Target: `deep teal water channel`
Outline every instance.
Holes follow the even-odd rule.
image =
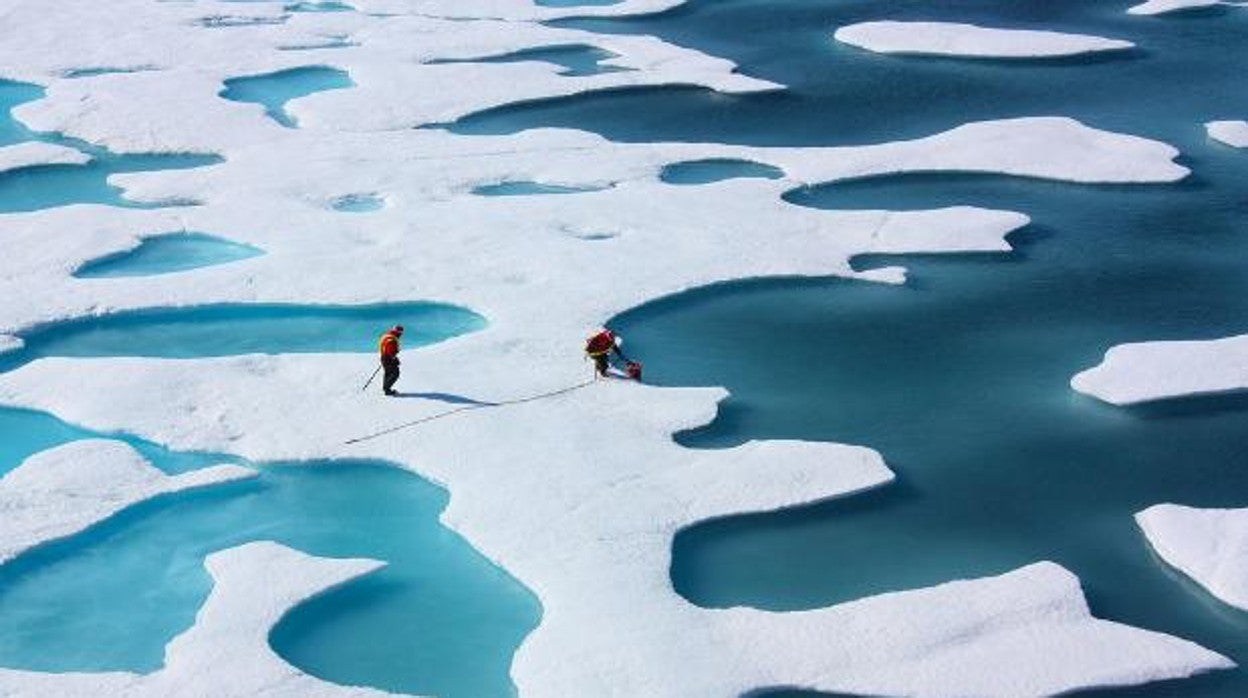
[[[1117,342],[1212,337],[1248,332],[1248,155],[1207,140],[1202,122],[1248,114],[1248,95],[1233,86],[1248,65],[1248,13],[1227,8],[1159,19],[1127,16],[1128,2],[828,2],[699,1],[648,19],[564,21],[599,31],[649,34],[738,61],[742,72],[792,85],[788,92],[731,97],[682,88],[627,90],[490,110],[451,126],[459,133],[505,133],[538,126],[576,126],[619,141],[677,140],[796,145],[857,144],[928,135],[973,120],[1051,114],[1074,116],[1093,126],[1162,139],[1179,147],[1194,176],[1175,185],[1081,186],[997,177],[927,174],[842,183],[789,192],[789,203],[820,208],[920,208],[970,203],[1026,212],[1035,223],[1012,236],[1013,255],[859,258],[859,267],[904,263],[913,273],[903,288],[833,280],[773,280],[719,286],[656,302],[615,319],[631,350],[647,362],[647,381],[668,385],[725,385],[733,392],[714,424],[678,438],[693,448],[718,448],[753,438],[800,438],[865,444],[880,450],[898,475],[898,483],[864,495],[779,514],[738,517],[697,526],[676,537],[671,578],[679,593],[701,605],[801,609],[965,577],[997,574],[1040,559],[1055,560],[1078,574],[1097,616],[1180,635],[1248,664],[1248,615],[1222,604],[1153,557],[1131,515],[1159,501],[1218,508],[1248,506],[1248,395],[1170,401],[1124,410],[1072,392],[1067,382]],[[887,57],[836,45],[828,36],[839,25],[875,19],[933,19],[1092,33],[1133,40],[1140,48],[1123,56],[1026,62]],[[1190,680],[1103,692],[1108,695],[1248,696],[1248,673],[1239,669]]]

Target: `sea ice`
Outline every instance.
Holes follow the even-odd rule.
[[[1130,14],[1141,15],[1158,15],[1185,10],[1212,7],[1223,4],[1222,0],[1147,0],[1146,2],[1133,6],[1127,10]]]
[[[1231,120],[1227,121],[1212,121],[1205,124],[1208,135],[1212,138],[1227,145],[1238,148],[1248,148],[1248,121],[1240,120]]]
[[[988,58],[1034,58],[1068,56],[1129,49],[1135,46],[1131,42],[1094,36],[1044,31],[993,28],[959,23],[900,21],[873,21],[844,26],[835,31],[834,38],[838,41],[878,53],[954,56]]]
[[[1164,561],[1184,573],[1221,600],[1240,609],[1248,610],[1248,509],[1201,509],[1171,504],[1159,504],[1138,513],[1134,517],[1153,548]]]
[[[847,261],[858,253],[1006,250],[1005,235],[1028,222],[1022,214],[965,207],[926,211],[817,211],[785,203],[780,196],[797,185],[910,172],[975,171],[1090,183],[1175,181],[1188,175],[1171,146],[1054,117],[979,122],[911,141],[842,148],[768,148],[688,143],[621,144],[579,131],[544,129],[497,137],[468,137],[417,126],[507,104],[617,87],[691,84],[725,92],[753,92],[781,86],[737,73],[733,63],[647,37],[603,35],[539,23],[570,14],[620,15],[675,7],[680,0],[631,0],[608,6],[557,8],[510,0],[428,0],[352,0],[359,12],[282,14],[279,2],[243,9],[238,4],[76,0],[52,4],[30,0],[6,10],[5,22],[24,29],[6,38],[5,76],[47,84],[46,96],[14,110],[24,125],[111,146],[115,151],[213,152],[225,162],[196,170],[132,173],[110,177],[134,201],[196,200],[201,205],[164,211],[73,205],[24,214],[4,240],[23,254],[0,257],[1,333],[12,335],[36,325],[119,310],[218,303],[361,303],[425,299],[470,307],[490,320],[482,331],[405,354],[404,401],[359,391],[375,362],[359,355],[254,355],[206,360],[44,359],[0,376],[0,402],[46,408],[77,423],[135,433],[172,446],[278,460],[360,457],[395,461],[447,486],[452,498],[443,519],[539,595],[545,616],[517,654],[513,674],[524,696],[734,694],[764,686],[787,685],[866,693],[1025,695],[1175,677],[1228,666],[1228,660],[1183,640],[1093,619],[1073,576],[1052,565],[801,613],[699,609],[673,593],[669,572],[672,535],[703,518],[803,505],[886,484],[893,476],[873,450],[843,445],[764,441],[712,452],[681,448],[670,435],[711,421],[723,390],[662,389],[613,380],[591,382],[578,353],[585,331],[625,308],[707,283],[755,276],[832,274],[897,281],[899,270],[856,274]],[[377,563],[317,560],[262,542],[212,556],[207,563],[218,583],[193,629],[170,644],[166,669],[150,676],[0,672],[0,686],[30,694],[184,694],[209,689],[311,696],[336,689],[278,662],[264,640],[273,622],[295,603],[374,568]],[[175,286],[150,277],[91,283],[70,274],[85,261],[132,245],[138,236],[176,229],[212,230],[268,251],[246,264],[205,267]],[[329,35],[351,44],[326,54],[358,87],[302,97],[287,107],[303,128],[285,130],[254,108],[218,98],[224,79],[306,66],[309,55],[280,48],[324,41]],[[596,46],[629,70],[571,78],[550,64],[435,63],[566,44]],[[781,169],[780,179],[733,179],[708,187],[676,187],[659,180],[669,163],[710,159],[749,160]],[[601,188],[571,196],[476,197],[473,188],[503,181],[545,182]],[[325,204],[346,192],[384,192],[387,205],[365,217],[341,215]],[[441,416],[448,408],[437,394],[495,403],[580,385],[550,399]],[[160,70],[67,81],[63,72],[81,65],[150,65]],[[615,235],[605,244],[568,233]]]
[[[1119,345],[1110,349],[1101,363],[1074,376],[1070,385],[1076,390],[1114,404],[1121,405],[1192,395],[1229,392],[1248,388],[1248,334],[1214,340],[1147,342]]]
[[[689,450],[672,442],[669,434],[708,423],[725,393],[716,389],[664,389],[605,379],[545,400],[470,410],[405,428],[401,425],[445,413],[447,406],[435,396],[449,394],[494,403],[558,387],[552,371],[516,372],[518,346],[492,328],[412,353],[407,360],[416,375],[404,379],[401,415],[390,401],[360,392],[357,380],[372,362],[345,355],[254,356],[188,361],[137,359],[48,359],[0,377],[0,401],[49,408],[96,429],[128,425],[131,431],[181,448],[209,450],[225,446],[250,458],[265,460],[320,456],[378,458],[411,464],[453,493],[442,519],[535,591],[543,603],[543,621],[520,649],[512,672],[523,695],[735,695],[761,686],[794,685],[832,691],[897,695],[1042,695],[1088,686],[1138,683],[1230,666],[1227,659],[1182,640],[1092,618],[1074,576],[1052,564],[1035,565],[1000,577],[877,597],[803,613],[773,613],[749,609],[711,610],[696,608],[673,593],[668,573],[674,533],[706,518],[796,506],[884,485],[893,477],[873,450],[834,444],[767,441],[721,450]],[[481,361],[466,367],[462,357],[500,356],[512,359]],[[318,395],[316,409],[307,409],[308,395]],[[348,445],[345,441],[390,430]]]
[[[53,165],[74,165],[85,164],[90,161],[90,156],[74,148],[38,141],[27,142],[0,147],[0,174],[19,169],[36,166]]]
[[[125,508],[157,496],[255,476],[253,470],[233,465],[220,465],[174,476],[167,475],[149,464],[136,450],[121,441],[90,439],[70,443],[32,456],[0,479],[0,507],[5,523],[0,529],[0,565],[39,544],[73,535],[112,516]]]

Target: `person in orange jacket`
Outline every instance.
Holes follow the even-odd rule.
[[[380,362],[384,372],[382,387],[385,395],[394,396],[398,394],[393,388],[400,375],[400,361],[398,356],[400,349],[400,340],[405,329],[400,325],[396,325],[381,336],[379,343]]]

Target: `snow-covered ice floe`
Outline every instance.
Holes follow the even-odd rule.
[[[390,402],[360,393],[356,379],[369,362],[346,355],[251,356],[203,360],[115,359],[46,359],[0,377],[0,401],[49,409],[97,429],[125,424],[146,438],[192,449],[228,448],[256,460],[311,456],[379,458],[418,465],[417,471],[447,486],[453,497],[442,519],[537,593],[543,604],[542,623],[520,648],[512,673],[522,695],[736,695],[763,686],[793,685],[831,691],[894,695],[1045,695],[1090,686],[1139,683],[1231,666],[1226,659],[1187,641],[1092,618],[1075,577],[1054,564],[1034,565],[1005,575],[866,599],[825,609],[797,613],[698,609],[673,593],[669,573],[672,538],[680,529],[711,518],[803,505],[885,485],[893,478],[878,454],[866,448],[824,443],[761,441],[723,450],[690,450],[673,443],[670,434],[712,421],[724,392],[718,389],[665,389],[606,379],[542,401],[465,411],[416,425],[403,425],[448,411],[437,395],[454,394],[482,402],[501,402],[551,385],[515,374],[512,361],[484,360],[465,370],[463,357],[497,354],[487,331],[421,349],[408,362],[420,368],[404,387],[412,395],[400,416]]]
[[[33,141],[0,147],[0,174],[11,171],[35,166],[56,165],[81,165],[90,161],[90,156],[74,148],[43,142]]]
[[[1248,509],[1202,509],[1170,504],[1158,504],[1136,514],[1136,520],[1152,547],[1163,560],[1195,581],[1220,600],[1244,610],[1248,610]]]
[[[0,515],[5,520],[0,529],[0,565],[29,549],[47,542],[68,537],[102,521],[130,506],[157,496],[253,477],[256,471],[233,465],[220,465],[174,476],[167,475],[151,465],[133,448],[120,441],[91,439],[74,442],[36,454],[0,478]]]
[[[240,302],[347,304],[422,299],[470,307],[490,320],[479,332],[406,353],[405,400],[387,401],[358,389],[374,360],[360,355],[245,356],[204,360],[43,359],[0,376],[0,403],[43,408],[77,424],[135,434],[175,448],[237,454],[259,461],[354,457],[394,461],[446,486],[452,497],[443,520],[539,596],[544,617],[517,653],[512,674],[523,696],[616,695],[733,695],[764,686],[793,685],[855,693],[1028,695],[1171,678],[1229,666],[1227,659],[1184,640],[1091,618],[1075,577],[1054,565],[1041,563],[998,577],[882,596],[803,613],[701,609],[674,594],[668,572],[675,532],[709,518],[804,505],[887,485],[893,476],[875,451],[847,445],[774,441],[706,452],[677,446],[671,434],[709,423],[726,393],[717,389],[662,389],[618,381],[589,382],[579,351],[586,331],[629,307],[705,284],[757,276],[829,274],[900,282],[899,270],[858,274],[848,261],[861,253],[1008,250],[1005,236],[1028,222],[1020,213],[963,207],[924,211],[818,211],[784,203],[783,192],[802,185],[909,172],[985,172],[1086,183],[1170,182],[1188,175],[1171,146],[1051,116],[973,123],[915,140],[841,148],[770,148],[688,143],[613,143],[589,133],[553,128],[485,138],[412,127],[508,104],[618,87],[688,84],[729,93],[778,89],[778,85],[737,73],[733,63],[647,37],[609,36],[539,22],[573,14],[619,15],[670,8],[679,0],[629,0],[610,6],[546,8],[524,0],[352,0],[359,12],[285,13],[278,3],[153,3],[146,0],[24,0],[7,9],[5,77],[46,84],[46,96],[14,110],[28,128],[65,133],[120,152],[210,152],[225,161],[195,170],[125,173],[109,178],[134,202],[194,200],[200,205],[168,211],[73,205],[24,214],[4,232],[11,253],[0,262],[0,337],[69,318],[144,307]],[[165,669],[152,675],[0,673],[0,693],[182,695],[224,691],[308,696],[346,690],[304,676],[276,659],[264,641],[271,626],[292,604],[374,568],[376,562],[316,560],[266,543],[209,557],[216,585],[194,628],[170,644]],[[269,252],[247,264],[203,268],[174,286],[159,278],[74,279],[73,269],[148,235],[180,229],[209,230]],[[357,86],[294,99],[286,106],[301,128],[282,129],[257,106],[219,98],[224,80],[310,65],[343,69]],[[572,79],[544,62],[438,63],[572,43],[608,51],[619,70]],[[692,188],[665,184],[659,174],[671,162],[742,159],[781,169],[779,179],[734,179]],[[478,197],[473,189],[512,180],[594,189],[569,196]],[[452,410],[438,395],[496,403],[574,387],[546,400],[468,410],[409,427],[403,425]],[[326,203],[350,192],[373,192],[387,204],[365,216],[344,216]],[[149,65],[154,70],[65,80],[65,71],[85,65]],[[338,36],[333,49],[283,52]],[[116,38],[118,16],[129,18],[124,42]]]
[[[120,672],[104,673],[42,673],[0,669],[0,692],[7,696],[126,696],[263,696],[301,698],[308,696],[385,696],[384,692],[363,688],[338,686],[303,673],[283,661],[269,646],[268,636],[273,626],[295,605],[382,567],[384,563],[363,559],[330,559],[313,557],[272,542],[255,542],[209,555],[205,564],[214,585],[192,628],[172,640],[166,647],[164,668],[146,675]]]
[[[1220,121],[1212,121],[1205,124],[1208,135],[1215,140],[1230,146],[1238,148],[1248,148],[1248,121],[1242,120],[1224,120]]]
[[[1095,36],[1047,31],[995,28],[959,23],[907,21],[871,21],[844,26],[835,31],[834,37],[837,41],[878,53],[951,56],[985,58],[1051,58],[1130,49],[1135,46],[1132,42]]]
[[[1113,404],[1122,405],[1194,395],[1222,393],[1248,389],[1248,334],[1220,339],[1199,341],[1163,341],[1126,344],[1112,347],[1100,364],[1077,374],[1071,380],[1071,386],[1076,390]]]
[[[1129,8],[1128,13],[1138,15],[1159,15],[1187,10],[1207,8],[1230,3],[1225,3],[1220,0],[1147,0],[1147,1]]]

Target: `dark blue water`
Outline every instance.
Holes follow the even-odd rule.
[[[405,326],[404,346],[411,349],[479,329],[486,323],[482,317],[466,309],[443,304],[417,302],[355,306],[312,306],[269,304],[229,304],[132,311],[54,323],[19,334],[26,344],[21,350],[0,354],[0,371],[7,371],[44,356],[102,357],[129,356],[188,358],[252,354],[372,352],[381,333],[397,323]]]
[[[264,254],[260,249],[201,233],[181,232],[160,235],[144,238],[136,248],[124,252],[108,255],[89,261],[76,270],[73,275],[80,278],[106,278],[148,276],[173,273],[245,259]]]
[[[1124,13],[1131,1],[1060,0],[889,0],[694,0],[683,7],[654,16],[625,20],[572,20],[555,24],[611,33],[644,33],[736,61],[742,73],[790,86],[783,92],[730,96],[696,88],[641,88],[574,96],[491,110],[458,122],[451,129],[463,133],[507,133],[540,126],[586,128],[618,141],[710,141],[767,145],[861,144],[923,136],[973,120],[1055,114],[1077,117],[1096,126],[1170,140],[1203,138],[1202,123],[1212,118],[1241,118],[1248,110],[1248,93],[1227,82],[1248,70],[1248,51],[1238,50],[1248,39],[1248,13],[1227,9],[1168,19],[1133,17]],[[974,61],[878,55],[835,43],[829,36],[839,25],[879,19],[961,21],[1003,27],[1037,28],[1101,34],[1136,42],[1135,52],[1055,61]]]
[[[514,695],[508,674],[512,653],[540,617],[539,603],[521,585],[476,553],[467,542],[439,524],[437,517],[447,504],[447,492],[392,465],[368,462],[327,462],[264,467],[259,481],[226,485],[146,503],[89,532],[37,550],[0,569],[0,665],[52,671],[155,670],[162,664],[164,643],[190,626],[211,585],[202,561],[209,553],[256,540],[274,540],[317,556],[366,557],[388,561],[389,567],[297,608],[277,626],[269,641],[279,653],[313,675],[346,684],[366,684],[402,692],[470,698]]]
[[[343,89],[354,86],[347,73],[340,69],[324,66],[307,66],[272,73],[228,79],[219,96],[234,101],[259,104],[264,107],[267,115],[283,126],[289,128],[297,127],[297,121],[285,111],[285,104],[291,100],[326,90]]]
[[[527,49],[497,56],[471,59],[446,59],[430,61],[431,64],[476,62],[487,63],[545,62],[561,66],[560,75],[574,77],[631,70],[623,67],[602,64],[602,61],[617,57],[617,54],[592,46],[584,45],[566,45]]]
[[[758,282],[716,287],[648,305],[616,320],[652,382],[728,386],[733,394],[713,426],[679,437],[688,446],[713,449],[753,438],[798,438],[862,443],[879,449],[899,475],[897,484],[862,496],[779,514],[739,517],[693,527],[675,540],[672,579],[679,592],[700,605],[812,608],[877,593],[1002,572],[1039,559],[1053,559],[1080,575],[1095,614],[1188,638],[1248,663],[1248,615],[1221,604],[1153,557],[1131,516],[1162,500],[1197,506],[1248,506],[1248,397],[1238,395],[1173,401],[1132,409],[1113,408],[1069,390],[1068,379],[1117,343],[1150,339],[1207,338],[1245,332],[1248,327],[1248,157],[1208,142],[1201,123],[1248,113],[1248,94],[1234,86],[1248,66],[1248,12],[1214,11],[1161,20],[1127,16],[1128,2],[824,2],[707,0],[645,19],[564,22],[601,31],[649,33],[740,62],[742,72],[793,86],[787,92],[727,97],[696,89],[625,90],[490,110],[451,126],[459,133],[507,133],[533,127],[562,126],[591,130],[618,141],[677,140],[796,145],[868,143],[927,135],[973,120],[1052,114],[1075,116],[1094,126],[1164,139],[1181,148],[1194,177],[1176,185],[1086,187],[997,177],[918,175],[859,181],[792,191],[785,200],[811,207],[909,209],[970,203],[1019,210],[1036,222],[1013,236],[1014,254],[858,259],[858,267],[905,263],[914,273],[904,288],[829,280]],[[881,56],[834,44],[828,36],[840,24],[885,19],[934,19],[1102,34],[1135,41],[1141,48],[1121,56],[1031,62],[969,61]],[[1182,682],[1109,692],[1117,695],[1248,696],[1248,674],[1236,670]]]
[[[665,166],[660,173],[660,180],[669,184],[690,185],[706,184],[736,178],[754,178],[777,179],[784,177],[783,171],[773,166],[744,160],[722,159],[709,159],[674,163]]]
[[[119,173],[194,168],[218,163],[223,160],[214,154],[117,154],[81,141],[53,134],[42,134],[29,131],[12,117],[11,110],[20,104],[41,98],[44,90],[34,85],[0,80],[0,146],[32,141],[42,141],[75,148],[91,156],[91,161],[82,165],[39,165],[0,173],[0,213],[19,213],[78,203],[93,203],[132,208],[155,208],[172,205],[186,205],[194,202],[137,203],[124,198],[122,189],[106,182],[109,176]]]

